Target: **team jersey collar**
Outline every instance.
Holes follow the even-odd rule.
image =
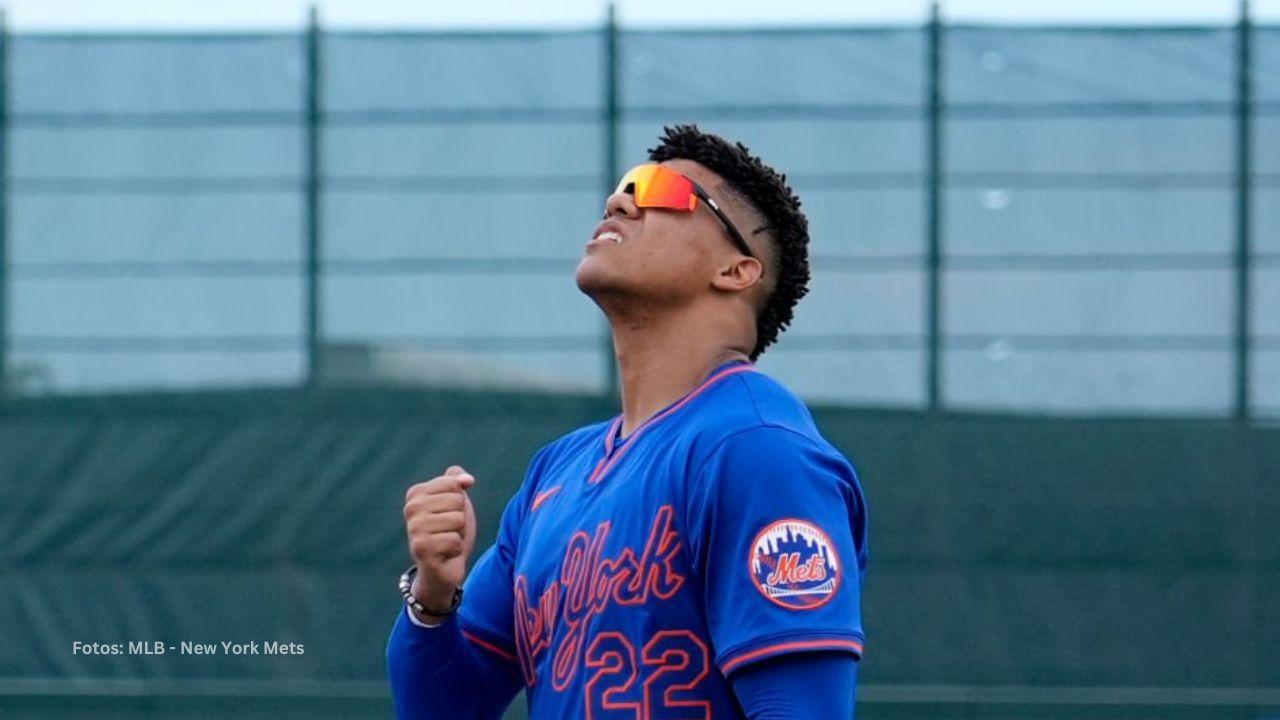
[[[643,423],[625,438],[619,437],[623,419],[620,413],[610,425],[604,441],[604,456],[596,467],[589,481],[598,482],[616,463],[642,433],[678,411],[707,389],[726,377],[746,371],[754,370],[754,366],[751,362],[743,360],[733,360],[722,364],[713,370],[706,379],[694,389],[659,412]]]

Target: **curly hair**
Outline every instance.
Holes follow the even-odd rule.
[[[740,142],[733,144],[718,135],[704,132],[694,124],[666,126],[659,145],[649,150],[649,158],[655,162],[682,159],[695,161],[723,178],[733,190],[764,218],[766,224],[749,234],[769,233],[773,264],[776,269],[775,287],[756,317],[757,342],[749,357],[754,362],[793,320],[794,307],[807,292],[810,273],[808,254],[808,221],[801,209],[801,202],[786,181],[786,176],[767,165]]]

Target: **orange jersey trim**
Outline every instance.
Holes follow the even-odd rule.
[[[853,640],[827,639],[823,640],[786,642],[770,645],[736,656],[724,664],[721,669],[724,674],[728,675],[733,669],[750,660],[785,651],[834,649],[843,650],[851,650],[861,658],[863,650],[863,644]]]
[[[473,643],[509,661],[517,661],[514,654],[467,631],[462,632],[464,637]]]
[[[609,435],[606,439],[606,457],[602,459],[588,479],[588,485],[600,482],[636,442],[640,435],[683,407],[722,379],[743,372],[754,371],[754,364],[744,364],[725,369],[709,378],[677,403],[663,412],[645,422],[628,437],[626,445],[610,458],[607,453],[612,452],[614,434],[622,421],[621,417],[617,418],[609,430]]]

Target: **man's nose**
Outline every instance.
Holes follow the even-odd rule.
[[[638,207],[635,203],[634,197],[631,193],[618,191],[612,194],[607,198],[605,212],[605,217],[620,216],[632,219],[639,217],[640,211]]]

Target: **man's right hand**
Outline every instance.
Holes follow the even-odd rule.
[[[425,608],[444,610],[450,606],[455,589],[461,586],[466,572],[466,564],[474,546],[476,531],[476,522],[473,506],[465,491],[475,484],[475,478],[457,465],[448,468],[443,475],[410,487],[406,493],[404,512],[409,549],[417,569],[412,590],[414,596]]]

